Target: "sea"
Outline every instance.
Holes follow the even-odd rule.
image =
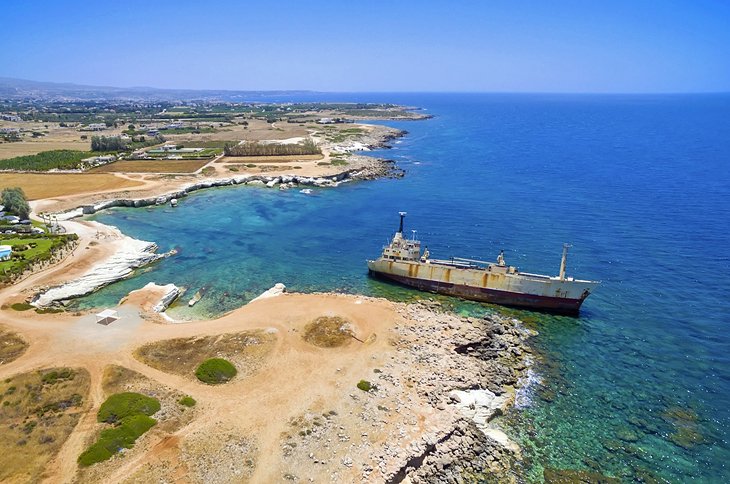
[[[730,482],[730,128],[730,95],[557,95],[553,94],[363,93],[332,94],[300,93],[295,97],[279,96],[276,101],[388,102],[417,107],[434,116],[431,120],[382,123],[409,131],[389,149],[366,153],[395,160],[406,172],[405,178],[354,182],[306,193],[240,186],[199,191],[181,200],[177,208],[110,209],[92,217],[137,238],[156,242],[162,252],[175,248],[179,253],[77,302],[82,307],[108,306],[150,281],[187,287],[186,298],[168,312],[178,319],[209,317],[237,308],[280,281],[292,292],[341,291],[408,301],[432,296],[369,278],[366,266],[398,228],[398,211],[407,211],[405,234],[422,240],[434,258],[461,257],[494,260],[502,248],[508,263],[528,272],[558,274],[562,243],[571,243],[567,275],[602,281],[577,317],[563,317],[440,298],[449,309],[465,314],[499,313],[519,319],[540,333],[532,339],[536,360],[517,407],[496,422],[522,446],[524,461],[515,471],[524,482],[539,482],[556,470],[582,470],[584,476],[611,476],[626,482]],[[187,308],[186,300],[203,287],[206,295],[195,307]]]

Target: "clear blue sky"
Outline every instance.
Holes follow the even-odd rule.
[[[4,0],[0,5],[0,76],[97,85],[227,89],[304,89],[336,91],[681,92],[730,91],[730,0],[643,0],[445,1],[318,1],[156,1],[117,0],[110,2]]]

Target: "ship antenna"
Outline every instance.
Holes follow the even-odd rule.
[[[401,233],[403,232],[404,219],[407,213],[408,212],[399,212],[400,218],[400,223],[398,232]]]
[[[562,282],[563,280],[564,282],[567,263],[567,257],[568,249],[572,246],[564,242],[563,247],[563,249],[560,268],[559,277]]]

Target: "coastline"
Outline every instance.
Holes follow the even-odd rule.
[[[428,482],[496,476],[503,482],[514,480],[511,473],[520,451],[491,421],[514,404],[514,391],[528,367],[530,333],[515,320],[499,316],[464,318],[442,311],[438,304],[427,300],[417,303],[395,303],[384,299],[340,294],[285,294],[253,302],[216,319],[167,325],[149,308],[167,291],[162,285],[134,291],[119,308],[122,319],[108,326],[95,324],[91,315],[81,316],[65,313],[44,315],[43,321],[28,313],[12,314],[5,323],[31,343],[24,356],[0,368],[0,378],[54,364],[88,368],[92,376],[89,409],[98,408],[104,396],[102,377],[109,365],[121,365],[154,382],[158,396],[174,388],[199,402],[186,421],[171,427],[167,413],[159,416],[161,428],[148,433],[128,452],[80,472],[74,462],[94,423],[80,425],[57,456],[46,477],[55,481],[156,480],[182,468],[196,483],[214,475],[221,483],[246,477],[252,482],[270,482],[289,474],[303,481],[327,474],[342,482],[402,482]],[[139,356],[138,348],[174,339],[213,337],[242,331],[246,334],[270,334],[274,343],[239,378],[216,389],[188,377],[149,367]],[[355,338],[336,347],[314,346],[304,338],[306,325],[323,314],[347,320]],[[355,386],[358,380],[368,380],[374,388],[365,392]],[[463,395],[475,395],[474,388],[481,388],[475,405],[469,405]]]
[[[325,188],[334,187],[346,182],[369,180],[386,177],[396,178],[404,176],[404,171],[396,167],[395,161],[356,154],[349,154],[347,167],[329,174],[332,169],[325,169],[319,175],[305,176],[293,174],[254,175],[248,174],[226,177],[207,178],[183,186],[172,191],[163,184],[156,185],[151,195],[137,198],[120,198],[115,190],[102,194],[99,202],[85,203],[99,197],[95,196],[86,201],[85,196],[76,197],[78,205],[74,208],[55,214],[59,221],[65,222],[113,207],[131,207],[138,208],[155,205],[169,204],[172,199],[181,199],[196,191],[210,188],[243,185],[257,186],[269,188],[292,189],[300,186]],[[153,242],[140,241],[124,235],[115,227],[93,222],[98,229],[93,235],[86,231],[79,233],[80,241],[86,246],[97,243],[100,238],[117,240],[114,253],[107,253],[104,258],[90,259],[95,265],[86,273],[77,278],[47,287],[41,286],[41,290],[26,298],[29,303],[40,308],[48,307],[90,294],[103,287],[128,277],[136,269],[173,254],[155,254],[157,247]],[[375,125],[359,125],[374,128],[369,132],[361,136],[357,150],[387,148],[390,141],[406,135],[406,131]],[[32,201],[33,210],[48,206],[49,200]],[[329,150],[339,145],[327,146]]]
[[[282,348],[299,347],[298,332],[315,314],[340,315],[355,321],[359,352],[333,350],[332,356],[317,350],[323,364],[335,369],[335,380],[346,374],[350,380],[367,376],[378,389],[361,394],[355,386],[325,383],[329,393],[323,405],[337,407],[337,413],[316,424],[310,415],[322,411],[322,394],[312,400],[314,388],[295,398],[302,388],[286,393],[291,412],[299,413],[310,433],[292,435],[283,444],[269,442],[288,427],[277,420],[265,428],[242,424],[231,418],[237,414],[227,403],[225,417],[186,425],[171,434],[192,444],[178,444],[176,460],[202,481],[213,472],[223,480],[251,471],[251,481],[264,482],[290,474],[300,478],[328,473],[340,479],[424,482],[456,480],[461,476],[497,476],[504,481],[515,480],[509,472],[520,457],[519,447],[490,422],[515,404],[515,391],[529,367],[530,351],[526,341],[532,334],[514,320],[492,315],[486,318],[463,318],[440,310],[439,304],[427,300],[415,304],[395,303],[382,299],[340,294],[289,294],[252,302],[217,319],[171,324],[163,309],[176,295],[175,287],[151,285],[133,292],[119,304],[129,318],[141,318],[141,326],[123,330],[122,342],[105,343],[115,348],[107,362],[121,364],[165,385],[182,388],[211,410],[217,408],[214,400],[220,392],[203,393],[195,385],[154,372],[130,355],[140,344],[165,338],[259,327],[261,316],[277,312],[289,318],[286,322],[272,323]],[[323,176],[247,175],[201,180],[178,189],[139,198],[112,198],[77,207],[57,217],[65,222],[94,228],[78,234],[86,250],[101,236],[115,240],[101,251],[78,252],[90,270],[47,290],[43,298],[34,293],[34,302],[40,306],[88,293],[129,275],[133,268],[158,260],[155,243],[131,239],[114,227],[88,221],[78,222],[70,219],[115,206],[140,207],[163,203],[201,189],[242,184],[276,187],[311,186],[333,187],[351,180],[378,178],[392,174],[392,162],[354,154],[370,164]],[[158,449],[170,436],[152,432],[124,456],[80,473],[73,463],[51,472],[52,476],[84,481],[126,478],[131,470],[140,479],[158,478],[150,464],[160,458]],[[40,316],[19,313],[11,317],[8,324],[22,334],[30,334],[31,351],[14,365],[0,367],[0,376],[49,365],[49,358],[39,360],[38,336],[47,344],[44,325],[31,320]],[[219,449],[219,458],[231,467],[223,469],[203,457],[220,443],[215,437],[221,428],[244,433],[254,444],[257,456],[254,470],[240,468],[242,447],[228,444]],[[98,380],[104,365],[88,359],[87,352],[106,361],[108,350],[95,344],[85,350],[72,346],[53,365],[89,366]],[[65,313],[42,316],[62,326],[81,325],[91,314]],[[73,435],[56,459],[75,458],[75,453],[86,438]],[[262,371],[271,377],[293,363],[271,358]],[[256,394],[265,395],[266,382],[256,374],[247,379],[246,388],[261,386]],[[99,406],[103,392],[91,391],[92,408]],[[283,450],[281,459],[263,455],[263,451]],[[353,355],[358,367],[348,372]],[[45,278],[33,278],[34,289]],[[253,452],[252,447],[245,447],[244,458]],[[242,326],[236,320],[241,317],[249,321]],[[98,330],[88,323],[89,332]],[[266,435],[263,442],[256,436]]]

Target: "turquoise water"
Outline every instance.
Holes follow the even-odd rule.
[[[437,117],[429,121],[387,124],[409,130],[411,134],[384,153],[407,170],[406,178],[349,184],[307,195],[297,192],[238,187],[202,191],[184,199],[178,208],[115,209],[96,216],[97,220],[117,226],[134,237],[157,242],[163,251],[175,247],[180,254],[80,302],[84,305],[107,305],[149,281],[187,286],[191,294],[205,285],[209,292],[195,308],[173,308],[177,317],[216,314],[239,306],[278,281],[297,291],[335,290],[380,295],[400,299],[418,297],[415,292],[368,279],[364,260],[375,256],[397,226],[397,210],[408,210],[407,229],[416,229],[434,256],[493,257],[504,247],[508,262],[531,272],[557,273],[562,242],[572,242],[568,273],[604,282],[585,304],[580,318],[554,317],[521,311],[512,312],[541,332],[534,342],[541,358],[535,369],[543,382],[532,385],[529,404],[513,412],[502,422],[524,446],[527,462],[521,471],[528,480],[539,480],[544,467],[588,469],[627,480],[720,482],[728,480],[730,405],[730,270],[730,96],[608,96],[401,94],[336,95],[336,100],[395,102],[425,107]],[[471,304],[456,305],[460,311],[494,310]]]

